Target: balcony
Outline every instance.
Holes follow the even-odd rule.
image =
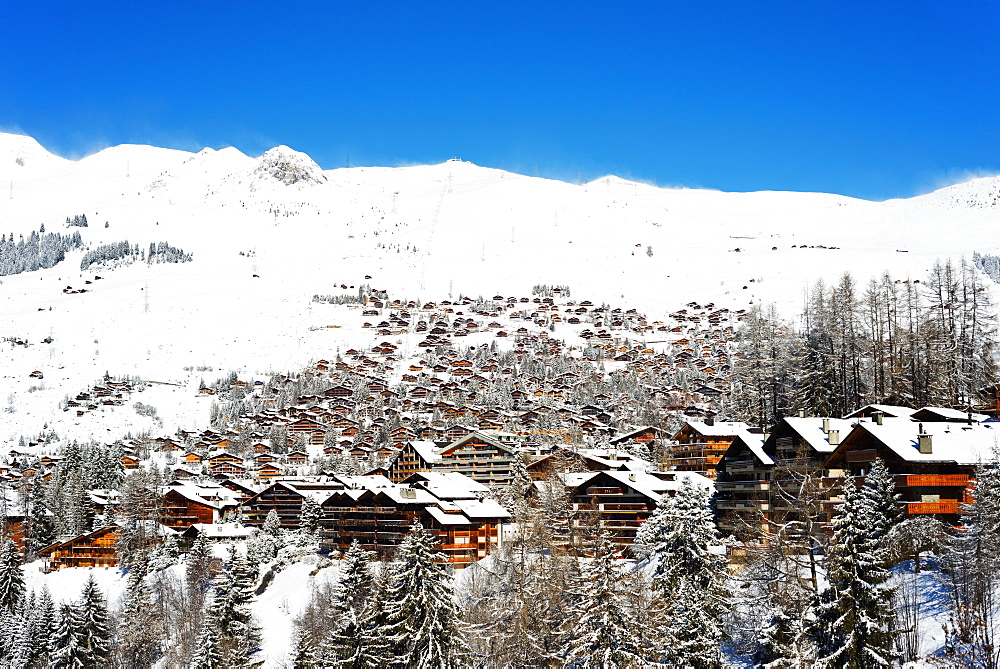
[[[893,477],[897,487],[960,487],[964,488],[968,486],[970,482],[970,477],[963,474],[942,474],[938,475],[926,474],[900,474]]]
[[[719,492],[749,491],[758,492],[765,492],[770,490],[769,481],[731,481],[729,482],[717,482],[716,487]]]
[[[943,500],[938,502],[905,502],[899,503],[904,507],[906,515],[945,514],[960,514],[960,500]]]
[[[769,503],[765,500],[717,500],[716,507],[720,510],[753,511],[765,511],[769,510]]]

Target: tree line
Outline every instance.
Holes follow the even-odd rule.
[[[72,234],[62,235],[58,233],[44,233],[44,225],[41,232],[32,231],[26,239],[22,234],[16,241],[13,235],[0,235],[0,276],[6,276],[53,267],[64,259],[66,252],[83,247],[83,242],[78,231]]]
[[[802,409],[813,415],[840,416],[868,403],[883,403],[918,407],[930,405],[972,410],[993,398],[996,368],[993,352],[997,318],[987,287],[977,269],[963,259],[956,265],[949,260],[935,263],[924,280],[895,280],[887,273],[870,281],[863,291],[849,273],[832,286],[819,282],[807,293],[799,329],[781,318],[774,307],[754,306],[747,315],[737,341],[741,356],[734,359],[730,411],[740,420],[765,428]]]

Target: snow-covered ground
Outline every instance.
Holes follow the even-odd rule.
[[[80,232],[88,247],[125,240],[144,249],[161,240],[195,255],[192,263],[80,268],[81,249],[50,269],[0,277],[0,336],[27,340],[27,347],[0,342],[0,447],[49,428],[66,438],[110,440],[130,433],[204,427],[210,402],[197,397],[197,385],[236,369],[248,375],[297,370],[311,361],[366,342],[371,335],[346,308],[312,302],[312,295],[354,292],[363,282],[403,299],[439,300],[460,295],[529,295],[534,283],[569,284],[575,298],[639,308],[654,319],[692,300],[735,308],[772,300],[788,318],[800,311],[804,289],[817,280],[833,281],[848,270],[861,284],[887,270],[897,277],[922,277],[935,259],[999,250],[988,234],[997,220],[1000,179],[978,179],[916,198],[875,203],[835,195],[779,192],[742,193],[660,188],[609,177],[580,185],[523,176],[455,161],[428,166],[321,170],[309,157],[282,146],[253,159],[232,148],[195,153],[132,145],[113,147],[74,162],[53,156],[28,136],[0,135],[0,234],[28,235],[44,224],[47,232]],[[58,412],[58,401],[88,388],[106,374],[159,381],[121,407],[106,407],[77,420],[74,412]],[[136,401],[156,407],[160,421],[136,414],[129,405]],[[64,228],[64,220],[85,213],[90,227]]]

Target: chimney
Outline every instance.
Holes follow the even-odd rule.
[[[839,430],[831,430],[827,433],[828,435],[828,441],[830,445],[840,445],[840,439]]]
[[[969,426],[973,424],[973,414],[971,410],[968,412],[968,416],[967,420]]]
[[[823,418],[822,423],[822,428],[825,433],[828,433],[830,429],[830,422],[829,418]]]
[[[707,417],[705,420],[705,425],[710,426],[714,426],[715,422],[713,417]]]
[[[883,420],[884,416],[882,412],[873,412],[872,417],[874,418],[876,425],[883,425]]]
[[[930,434],[924,434],[921,424],[921,432],[918,436],[918,449],[921,454],[932,454],[932,438]]]
[[[799,409],[797,413],[797,416],[800,418],[804,418],[805,416],[805,409]]]

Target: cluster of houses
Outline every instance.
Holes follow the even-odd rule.
[[[789,493],[809,477],[827,522],[832,517],[844,477],[864,477],[876,459],[883,460],[894,480],[901,510],[905,517],[932,516],[952,525],[959,524],[962,504],[970,501],[969,489],[977,467],[995,460],[1000,434],[1000,423],[994,416],[929,406],[915,410],[904,406],[868,405],[843,418],[794,416],[785,418],[766,434],[754,433],[741,423],[726,423],[727,436],[720,435],[719,427],[690,422],[686,428],[695,440],[702,429],[706,430],[705,442],[727,439],[731,442],[715,466],[717,472],[715,505],[721,530],[753,540],[770,529],[769,525],[803,511],[804,498]]]
[[[691,302],[661,323],[635,312],[562,299],[555,288],[548,297],[406,303],[380,295],[357,307],[378,343],[315,362],[298,377],[274,376],[268,382],[230,380],[199,391],[221,404],[213,429],[129,443],[121,458],[126,471],[157,463],[172,482],[159,491],[157,518],[165,533],[230,541],[242,539],[274,509],[285,529],[297,528],[305,499],[320,507],[319,538],[323,551],[344,550],[353,541],[384,556],[393,552],[414,519],[436,534],[449,562],[459,568],[479,559],[502,542],[512,514],[497,501],[520,460],[532,482],[528,494],[540,494],[557,476],[565,486],[579,532],[599,522],[619,545],[628,546],[649,514],[687,478],[715,488],[715,504],[720,530],[751,539],[796,505],[780,486],[783,478],[808,473],[824,491],[825,512],[832,515],[838,481],[865,474],[876,457],[884,460],[895,478],[906,515],[932,515],[955,524],[977,463],[991,459],[1000,426],[987,416],[944,409],[871,405],[843,418],[788,417],[765,433],[738,422],[714,420],[728,394],[733,328],[744,314]],[[114,565],[117,526],[109,525],[45,548],[39,553],[51,567]],[[105,401],[130,390],[108,382],[75,401]],[[403,354],[396,336],[417,333],[422,352]],[[480,336],[475,346],[457,346],[454,339],[484,333],[507,341],[501,347]],[[555,339],[549,329],[554,323],[575,326],[576,340]],[[46,475],[59,461],[51,456],[34,471],[1,473]]]

